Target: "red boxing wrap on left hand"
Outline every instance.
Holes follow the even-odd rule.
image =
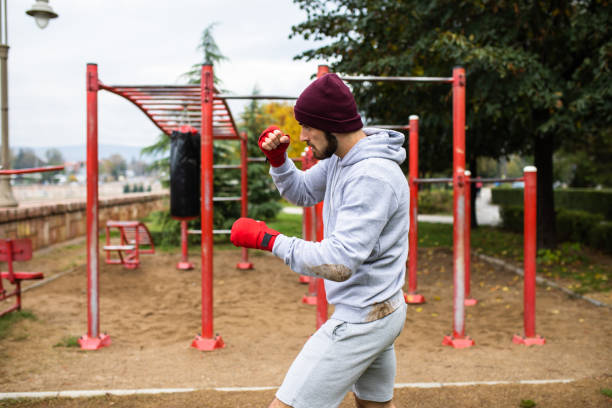
[[[249,218],[240,218],[234,222],[231,230],[230,241],[236,246],[260,249],[272,251],[273,246],[276,238],[279,234],[279,232],[268,228],[264,221],[256,221],[256,220]]]
[[[262,132],[258,140],[258,145],[260,149],[268,159],[272,167],[280,167],[285,161],[285,153],[290,143],[282,143],[278,145],[275,149],[269,150],[264,149],[262,145],[266,138],[268,134],[280,129],[276,126],[270,126]]]

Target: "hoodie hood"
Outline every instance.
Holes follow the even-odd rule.
[[[342,167],[352,165],[362,160],[372,158],[381,158],[391,160],[395,162],[399,165],[406,159],[406,152],[403,146],[405,138],[403,134],[399,132],[385,129],[369,128],[364,128],[363,130],[367,137],[362,139],[352,147],[348,153],[340,162]]]

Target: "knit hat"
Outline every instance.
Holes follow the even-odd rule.
[[[296,120],[302,124],[324,131],[340,133],[347,133],[361,129],[363,125],[353,96],[350,90],[336,74],[330,73],[319,78],[309,85],[300,95],[294,107],[294,113]]]

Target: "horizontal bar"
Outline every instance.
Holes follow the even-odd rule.
[[[213,96],[216,99],[225,99],[223,100],[240,99],[254,100],[265,99],[293,100],[298,99],[297,97],[289,96],[267,95],[228,95],[218,94]]]
[[[231,232],[231,230],[214,230],[213,228],[212,233],[215,234],[230,234]],[[188,232],[188,234],[195,235],[201,235],[201,230],[189,229]]]
[[[217,202],[232,201],[239,201],[243,198],[239,196],[234,196],[236,197],[213,197],[213,202]]]
[[[133,88],[140,89],[195,89],[199,90],[201,86],[197,85],[104,85],[105,88],[124,89],[135,89]]]
[[[454,179],[450,178],[417,178],[412,180],[414,181],[412,182],[419,184],[426,184],[445,183],[452,183]]]
[[[405,129],[407,130],[411,127],[408,125],[379,125],[373,124],[375,125],[367,125],[366,127],[376,128],[385,129]]]
[[[483,183],[510,182],[519,182],[524,181],[524,177],[512,178],[473,178],[473,177],[469,180],[473,183],[481,182]]]
[[[375,82],[381,81],[396,82],[434,82],[451,83],[454,79],[451,77],[415,77],[393,76],[340,76],[341,79],[348,82],[353,81],[357,82],[362,81],[362,82],[366,81]]]
[[[213,169],[239,169],[243,167],[240,165],[213,165]]]
[[[8,175],[23,174],[43,172],[58,171],[64,170],[65,166],[61,165],[62,166],[49,166],[37,168],[19,169],[14,169],[0,170],[0,175]]]

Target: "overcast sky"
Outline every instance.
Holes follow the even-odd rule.
[[[290,0],[123,0],[50,0],[50,4],[59,15],[43,31],[37,27],[33,18],[25,14],[36,0],[8,0],[8,22],[9,128],[10,146],[25,146],[38,147],[85,144],[86,138],[86,113],[85,72],[87,62],[97,63],[100,79],[104,84],[177,84],[192,64],[201,62],[203,56],[196,50],[202,30],[212,22],[218,22],[213,34],[222,53],[230,59],[216,67],[216,73],[223,82],[222,87],[236,94],[250,94],[256,84],[262,94],[297,95],[308,84],[320,61],[294,61],[293,57],[303,51],[317,45],[298,38],[288,39],[291,26],[305,20],[305,14]],[[102,90],[99,94],[99,144],[150,145],[160,132],[144,114],[128,101]],[[237,116],[241,108],[240,104],[232,103],[232,113]]]

